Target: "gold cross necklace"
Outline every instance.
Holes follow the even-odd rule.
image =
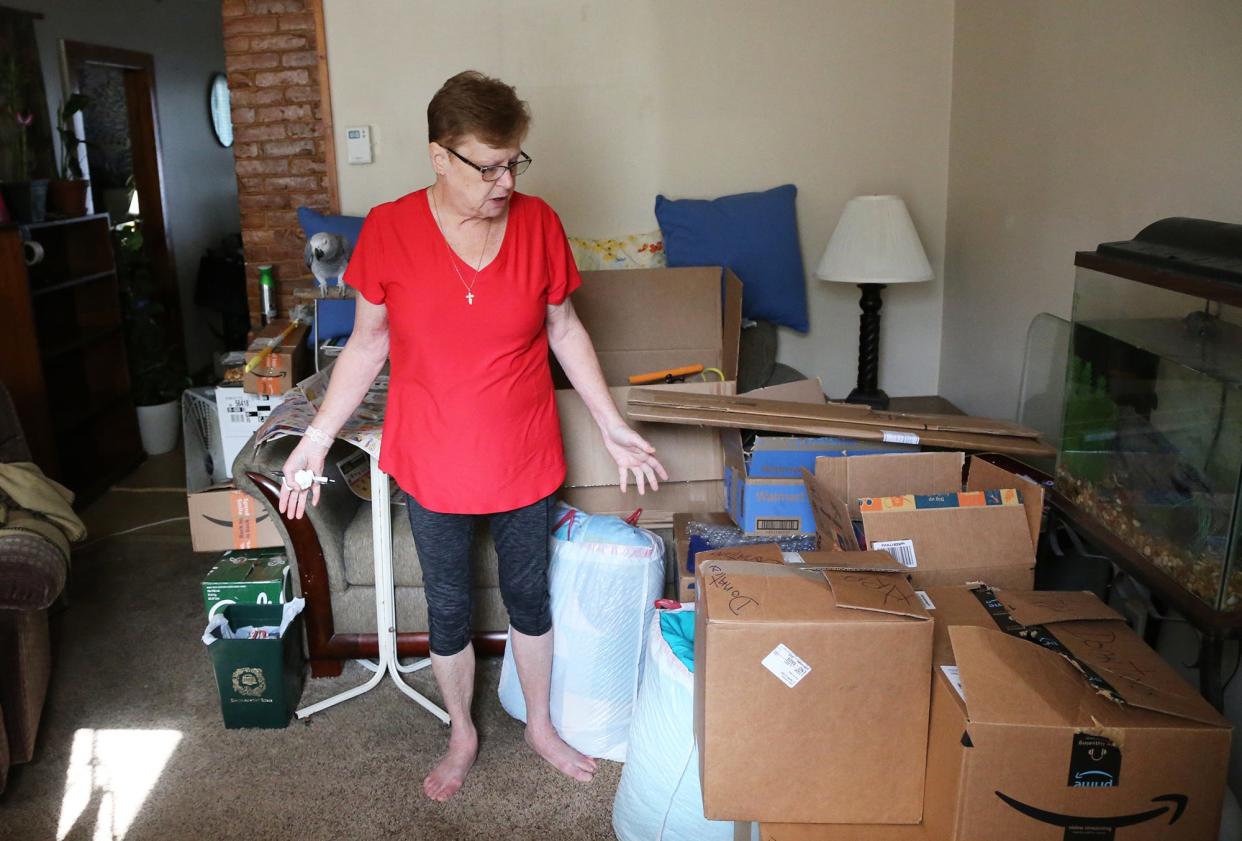
[[[489,240],[492,220],[488,220],[484,243],[471,280],[468,285],[457,266],[457,261],[450,245],[447,240],[447,235],[438,212],[438,207],[433,188],[429,187],[428,194],[431,198],[432,206],[436,221],[444,240],[445,246],[449,253],[450,262],[462,285],[466,290],[466,298],[468,305],[472,306],[475,296],[472,291],[478,277]]]

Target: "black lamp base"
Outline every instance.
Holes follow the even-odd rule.
[[[859,404],[865,404],[876,410],[887,410],[889,406],[889,397],[882,389],[866,390],[855,388],[849,394],[845,402]]]
[[[861,283],[860,316],[858,372],[857,386],[847,398],[847,402],[863,404],[879,410],[887,409],[889,402],[887,394],[878,387],[880,312],[882,306],[881,291],[885,284]]]

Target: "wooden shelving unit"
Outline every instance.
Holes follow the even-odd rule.
[[[130,386],[118,282],[106,213],[82,217],[0,229],[0,374],[13,396],[35,459],[44,471],[77,492],[79,504],[92,499],[144,459]],[[44,249],[43,261],[27,268],[23,256],[23,239],[39,243]]]

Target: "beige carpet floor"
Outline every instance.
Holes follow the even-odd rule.
[[[35,761],[16,768],[0,801],[0,837],[8,841],[122,839],[126,841],[316,839],[611,839],[610,810],[621,768],[605,761],[593,783],[582,785],[561,776],[525,748],[521,725],[505,715],[496,698],[499,660],[482,661],[474,705],[483,743],[479,761],[461,794],[447,804],[430,803],[420,792],[421,779],[445,745],[448,731],[389,684],[284,730],[224,730],[208,655],[200,637],[206,622],[199,583],[213,556],[191,552],[187,538],[145,535],[104,540],[76,556],[68,606],[53,618],[55,668]],[[308,680],[303,703],[324,698],[365,680],[368,674],[352,663],[341,678]],[[407,678],[432,698],[438,695],[428,671]]]

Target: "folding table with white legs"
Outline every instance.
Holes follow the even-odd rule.
[[[391,506],[389,478],[379,467],[378,453],[370,455],[371,500],[377,629],[379,652],[377,662],[362,660],[355,661],[374,673],[366,683],[296,711],[297,718],[302,719],[342,702],[363,694],[380,684],[387,673],[400,690],[442,722],[448,724],[450,720],[446,712],[407,684],[401,675],[425,669],[432,664],[429,658],[418,659],[407,665],[400,664],[397,649],[397,627],[392,555]]]

